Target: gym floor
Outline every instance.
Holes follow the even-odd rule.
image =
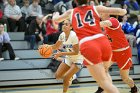
[[[0,93],[62,93],[62,84],[58,84],[60,85],[48,85],[32,86],[17,87],[7,88],[0,88]],[[67,93],[93,93],[97,90],[97,86],[96,83],[93,83],[89,82],[91,83],[87,83],[73,84],[71,85]],[[120,91],[120,93],[129,93],[130,89],[129,88],[126,84],[122,83],[122,81],[116,81],[114,82],[115,86],[117,86]],[[138,87],[139,89],[140,87],[140,80],[135,80],[135,82]]]

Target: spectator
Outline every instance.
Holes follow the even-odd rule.
[[[62,0],[53,0],[54,8],[54,10],[58,12],[63,13],[67,10],[66,6]]]
[[[134,33],[135,28],[133,28],[133,27],[128,21],[127,23],[128,18],[126,14],[122,19],[121,26],[122,24],[122,28],[126,36],[127,40],[128,40],[131,47],[135,46],[136,38],[132,33]]]
[[[94,0],[96,6],[97,5],[104,5],[107,0]]]
[[[29,17],[27,18],[27,22],[29,25],[32,20],[37,19],[35,18],[39,15],[42,15],[42,9],[40,5],[39,4],[39,0],[33,0],[32,4],[29,6],[29,12],[28,10]]]
[[[127,16],[130,17],[130,10],[126,4],[121,4],[121,6],[122,8],[127,10]]]
[[[140,30],[139,28],[136,34],[136,43],[138,55],[138,61],[139,63],[137,64],[140,64]]]
[[[107,7],[111,7],[110,1],[108,0],[105,2],[105,6]]]
[[[30,43],[30,47],[31,49],[35,49],[35,47],[36,41],[38,43],[40,41],[44,41],[42,42],[46,44],[48,41],[48,37],[46,35],[46,30],[44,24],[45,26],[44,22],[42,22],[43,15],[39,15],[35,18],[37,19],[32,20],[26,32],[25,33],[25,40],[29,41]]]
[[[19,6],[16,5],[16,1],[14,0],[8,0],[8,5],[5,7],[4,12],[5,15],[8,19],[9,26],[10,28],[10,32],[14,32],[16,28],[17,25],[18,27],[18,31],[24,32],[26,28],[25,21],[25,20],[22,16],[21,10]]]
[[[60,34],[61,33],[58,29],[58,23],[56,26],[54,22],[53,24],[52,18],[52,14],[50,14],[46,15],[43,19],[44,23],[46,23],[46,34],[48,37],[48,43],[55,43],[57,41]]]
[[[95,5],[94,1],[90,0],[89,3],[89,5]]]
[[[23,1],[24,5],[21,9],[22,14],[25,18],[26,19],[29,15],[28,16],[29,4],[29,0],[25,0]]]
[[[140,15],[137,16],[137,21],[134,22],[133,27],[135,28],[136,36],[136,44],[138,52],[138,57],[139,63],[140,65]]]
[[[125,4],[132,10],[140,10],[140,7],[137,1],[135,0],[125,0],[124,3]]]
[[[0,8],[0,23],[5,23],[7,26],[7,31],[9,31],[9,25],[7,19],[3,17],[3,12]]]
[[[0,7],[2,10],[3,12],[5,7],[8,3],[7,0],[0,0]]]
[[[73,0],[72,3],[72,7],[74,8],[78,6],[78,2],[77,4],[76,0]]]
[[[45,5],[45,13],[48,14],[55,12],[54,11],[54,7],[53,0],[47,0],[47,1]]]
[[[100,4],[99,0],[93,0],[94,2],[95,4],[93,5],[100,5]],[[91,1],[92,1],[92,0],[91,0]]]
[[[139,16],[138,14],[137,19],[134,23],[133,26],[135,29],[135,31],[136,33],[139,28],[140,30],[140,15]]]
[[[63,1],[65,4],[67,9],[72,9],[72,0],[63,0]]]
[[[6,32],[4,32],[4,24],[0,24],[0,61],[4,60],[4,58],[2,56],[2,51],[8,50],[9,52],[10,60],[18,60],[19,58],[15,56],[14,50],[13,49],[10,43],[10,39],[8,33]]]

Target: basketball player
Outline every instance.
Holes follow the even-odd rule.
[[[72,28],[69,20],[65,20],[63,23],[62,30],[63,31],[60,35],[58,40],[55,44],[51,46],[53,50],[58,50],[61,46],[62,44],[65,51],[66,49],[66,52],[56,52],[58,53],[54,54],[54,58],[59,60],[58,58],[61,56],[65,56],[64,60],[63,61],[58,68],[55,74],[56,79],[63,79],[63,93],[66,93],[70,84],[72,83],[72,79],[71,81],[73,75],[79,71],[82,66],[83,61],[83,57],[81,56],[79,52],[79,48],[78,39],[74,31],[71,30]],[[43,44],[42,46],[44,46]]]
[[[79,7],[77,7],[68,11],[61,15],[58,14],[60,13],[55,13],[54,17],[53,15],[53,20],[56,22],[61,22],[66,19],[71,19],[72,24],[73,28],[76,33],[77,37],[78,36],[80,48],[80,51],[83,56],[85,60],[84,63],[89,71],[93,77],[102,88],[108,93],[119,93],[118,89],[113,85],[110,79],[106,73],[105,74],[105,70],[104,63],[107,64],[111,63],[109,61],[112,52],[110,44],[105,35],[103,35],[101,30],[100,27],[100,20],[99,13],[107,13],[117,15],[122,15],[126,14],[126,10],[118,8],[112,8],[101,6],[88,6],[87,3],[89,1],[85,0],[77,0]]]
[[[120,68],[120,74],[122,79],[131,89],[131,93],[138,93],[138,90],[135,84],[134,83],[133,79],[129,76],[129,72],[130,68],[132,65],[132,55],[130,46],[127,40],[123,31],[119,22],[116,18],[111,17],[110,19],[108,14],[102,14],[101,16],[102,20],[105,20],[101,22],[100,23],[101,27],[104,27],[104,29],[106,32],[106,34],[111,42],[112,50],[113,54],[112,59],[113,62],[117,62],[118,67]],[[97,91],[94,93],[102,93],[103,89],[99,87]]]

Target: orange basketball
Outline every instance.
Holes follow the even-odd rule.
[[[53,51],[51,46],[44,46],[40,48],[38,49],[40,50],[38,50],[41,56],[45,58],[48,58],[52,55]]]

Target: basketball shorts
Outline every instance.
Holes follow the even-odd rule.
[[[69,66],[70,66],[74,63],[79,67],[77,68],[82,68],[83,66],[82,67],[83,62],[83,58],[84,57],[80,56],[76,58],[73,58],[67,57],[62,61],[65,63]]]
[[[92,65],[100,63],[104,61],[109,61],[111,57],[112,51],[112,49],[109,41],[106,36],[105,36],[102,34],[97,34],[95,35],[90,37],[89,40],[86,36],[87,39],[83,40],[84,42],[81,43],[80,41],[80,51],[84,58],[85,59],[83,63],[85,65]]]
[[[130,69],[130,68],[132,65],[132,55],[131,48],[129,48],[126,50],[117,52],[113,52],[112,61],[117,63],[118,67],[123,70]]]

